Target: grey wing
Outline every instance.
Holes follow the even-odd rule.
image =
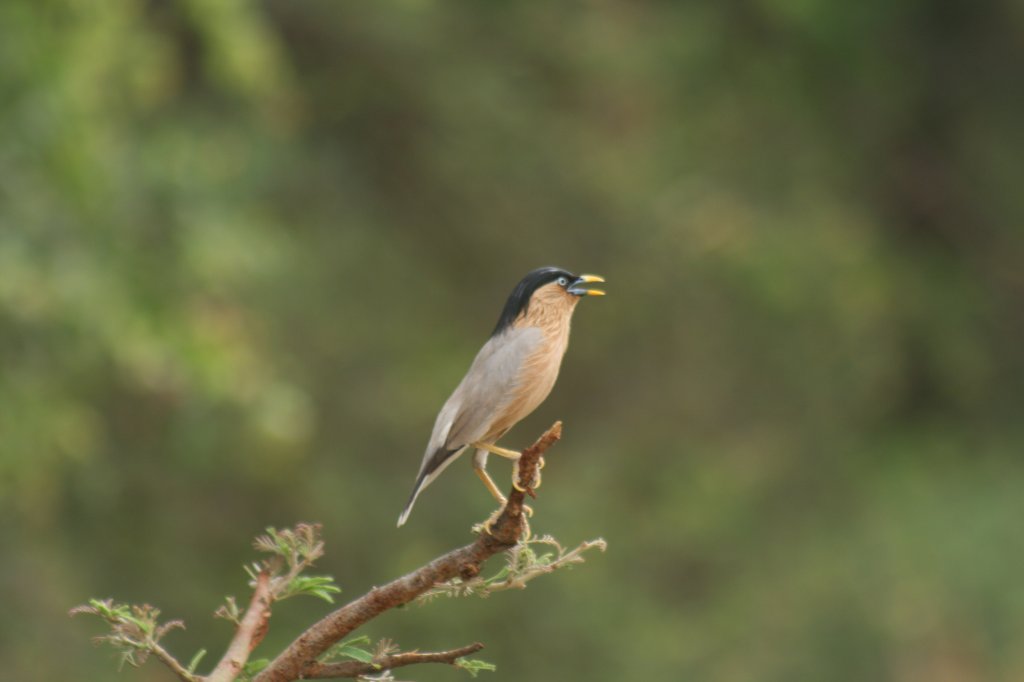
[[[445,404],[438,416],[411,495],[398,521],[399,526],[404,524],[419,494],[471,443],[484,436],[491,424],[511,398],[519,381],[520,371],[527,358],[534,352],[543,339],[542,331],[535,328],[509,330],[489,340],[479,352],[466,375]]]
[[[431,442],[435,448],[444,446],[448,449],[460,448],[483,437],[494,420],[512,397],[520,379],[521,369],[527,359],[539,346],[543,340],[543,332],[535,327],[509,330],[489,340],[481,349],[464,378],[445,405],[439,416]]]

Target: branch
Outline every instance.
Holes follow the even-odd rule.
[[[477,652],[484,648],[483,644],[476,643],[449,651],[424,653],[414,652],[404,653],[375,657],[373,662],[348,661],[335,663],[318,663],[308,668],[302,675],[303,679],[353,678],[405,666],[424,663],[436,663],[455,664],[457,659]]]
[[[604,540],[588,541],[569,551],[550,536],[532,537],[525,516],[524,496],[535,496],[532,488],[545,452],[561,437],[561,422],[556,422],[530,447],[520,453],[513,486],[505,505],[490,517],[473,543],[444,554],[418,569],[371,591],[324,617],[301,634],[273,661],[248,662],[250,655],[267,634],[272,603],[297,595],[315,596],[331,603],[340,590],[329,576],[311,576],[303,574],[324,552],[319,525],[301,523],[290,529],[267,528],[267,534],[255,538],[254,547],[273,556],[245,567],[252,580],[253,594],[244,614],[230,595],[214,615],[236,622],[237,628],[225,652],[208,677],[194,673],[206,650],[201,648],[185,668],[158,643],[172,629],[185,626],[181,621],[159,622],[160,610],[148,605],[119,604],[110,599],[96,600],[70,610],[72,615],[86,612],[100,617],[108,623],[109,633],[95,638],[118,649],[122,662],[138,667],[152,654],[168,667],[184,682],[232,682],[240,677],[252,682],[292,682],[300,679],[357,678],[392,679],[390,669],[421,663],[447,663],[475,675],[482,670],[495,670],[491,663],[465,657],[483,648],[479,643],[448,651],[399,653],[391,640],[382,638],[372,654],[362,646],[371,640],[364,636],[338,643],[357,628],[392,608],[437,596],[486,595],[495,591],[523,587],[533,578],[583,561],[582,553],[594,548],[605,549]],[[505,552],[505,566],[491,577],[480,576],[484,562],[497,553]]]
[[[185,669],[168,651],[158,644],[154,644],[152,650],[153,655],[171,670],[184,682],[195,682],[198,678]]]
[[[257,575],[256,584],[250,604],[245,613],[227,650],[210,675],[205,678],[205,682],[230,682],[235,679],[246,663],[251,652],[265,636],[271,614],[270,606],[272,599],[270,574],[267,570],[263,570]]]
[[[525,526],[523,515],[524,495],[534,493],[530,487],[543,453],[561,437],[561,422],[556,422],[531,446],[522,452],[518,469],[520,490],[513,486],[505,506],[491,527],[490,533],[482,533],[473,543],[447,553],[422,567],[381,587],[375,587],[363,596],[332,612],[301,634],[255,678],[255,682],[290,682],[302,678],[318,665],[315,660],[332,645],[362,625],[388,610],[407,603],[439,584],[457,577],[468,580],[478,575],[484,562],[492,556],[517,544]]]

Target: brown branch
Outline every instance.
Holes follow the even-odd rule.
[[[206,682],[230,682],[235,679],[244,667],[252,650],[256,647],[266,634],[271,614],[271,603],[270,574],[266,569],[257,575],[255,588],[249,605],[239,624],[235,634],[224,655],[210,674],[202,680]]]
[[[484,645],[479,642],[448,651],[423,653],[413,652],[376,657],[372,663],[365,663],[357,661],[349,661],[333,663],[318,663],[308,668],[302,675],[302,679],[319,679],[352,678],[410,665],[425,663],[435,663],[454,664],[457,659],[467,656],[483,649]]]
[[[332,645],[359,627],[386,611],[409,602],[438,584],[458,577],[469,579],[478,575],[484,562],[492,556],[516,545],[524,529],[523,506],[525,493],[534,494],[529,488],[543,453],[561,437],[561,422],[556,422],[531,446],[523,451],[519,463],[519,484],[526,492],[513,488],[501,513],[494,522],[489,533],[481,533],[475,542],[445,554],[420,568],[383,586],[374,588],[361,597],[332,612],[301,634],[255,678],[255,682],[290,682],[300,679],[317,665],[316,659]]]

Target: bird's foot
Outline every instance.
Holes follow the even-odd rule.
[[[473,525],[471,530],[475,533],[485,533],[488,535],[492,535],[491,529],[498,519],[504,510],[503,506],[495,510],[485,521]]]
[[[541,456],[533,478],[528,487],[522,487],[519,483],[519,463],[517,460],[513,466],[513,471],[512,484],[515,489],[521,492],[527,492],[527,490],[537,490],[541,485],[542,480],[541,471],[544,465],[544,460]]]
[[[485,533],[489,535],[493,535],[492,528],[504,511],[504,505],[493,512],[485,521],[473,525],[471,531],[475,533]],[[531,535],[529,523],[527,519],[533,517],[535,511],[528,505],[522,503],[521,508],[526,518],[523,519],[524,527],[524,538],[528,539]]]

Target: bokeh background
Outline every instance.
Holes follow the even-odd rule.
[[[549,456],[534,527],[569,543],[603,535],[611,548],[582,567],[485,600],[450,600],[388,614],[365,632],[424,650],[484,640],[495,680],[956,681],[1024,679],[1024,191],[1024,99],[1021,4],[946,0],[731,0],[724,2],[437,2],[8,0],[0,4],[0,657],[9,680],[170,680],[156,663],[118,674],[112,652],[89,645],[99,625],[65,613],[91,596],[150,602],[189,625],[166,642],[184,660],[202,645],[217,651],[231,631],[210,615],[225,593],[242,596],[251,537],[267,526],[322,521],[329,548],[322,565],[351,597],[469,539],[469,526],[492,510],[468,463],[456,463],[421,499],[407,527],[395,530],[436,412],[492,328],[507,292],[528,269],[549,264],[605,275],[609,296],[581,304],[562,376],[551,398],[504,442],[522,447],[556,418],[566,420],[565,438]],[[279,606],[262,652],[273,654],[327,606],[302,599]],[[415,668],[399,677],[428,681],[466,679],[459,670]],[[496,460],[490,469],[507,481],[508,464]]]

